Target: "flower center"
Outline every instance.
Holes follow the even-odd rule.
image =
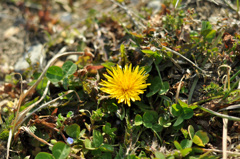
[[[126,88],[122,88],[122,92],[126,93],[127,92],[129,91],[129,88],[124,89]]]

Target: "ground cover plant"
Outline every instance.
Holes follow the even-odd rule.
[[[200,1],[198,6],[211,5],[217,7],[222,6],[229,15],[216,18],[214,22],[203,18],[197,7],[191,7],[199,2],[161,0],[158,8],[151,7],[149,2],[139,2],[120,0],[103,1],[99,0],[81,1],[19,1],[15,1],[2,1],[3,5],[18,7],[24,16],[25,22],[23,26],[29,35],[29,41],[34,39],[43,44],[42,51],[45,56],[43,62],[33,63],[30,56],[25,57],[30,67],[17,73],[13,71],[1,74],[4,80],[0,90],[0,124],[0,157],[7,158],[63,159],[67,158],[122,159],[136,159],[140,158],[163,159],[185,158],[192,159],[239,158],[239,101],[239,76],[240,72],[239,53],[239,30],[237,26],[239,17],[239,1],[230,2]],[[5,38],[13,39],[9,32]]]

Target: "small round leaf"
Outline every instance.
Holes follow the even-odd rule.
[[[80,133],[80,126],[77,124],[73,124],[71,125],[66,127],[66,131],[67,135],[74,138],[78,138]]]
[[[35,158],[36,159],[56,159],[49,153],[45,152],[41,152],[37,154]]]
[[[177,116],[181,115],[183,111],[181,106],[178,104],[173,104],[171,108],[171,111],[173,115],[177,117]]]
[[[100,146],[103,142],[103,137],[100,131],[94,130],[93,131],[93,146],[96,148]]]
[[[63,64],[62,69],[65,76],[71,75],[75,73],[77,69],[77,65],[71,61],[67,61]]]
[[[56,83],[60,81],[63,77],[63,72],[61,68],[57,66],[52,66],[48,68],[46,75],[48,79],[49,80],[53,83]]]
[[[142,124],[142,119],[141,115],[137,114],[135,117],[134,123],[137,127],[138,126]]]
[[[177,126],[181,124],[184,120],[182,116],[179,116],[175,122],[173,126]]]
[[[193,141],[196,145],[204,147],[209,141],[209,137],[208,137],[207,133],[201,130],[200,130],[196,132],[193,138]]]
[[[57,159],[65,159],[70,154],[71,148],[69,146],[62,142],[59,142],[57,143],[53,146],[52,151],[53,156]]]

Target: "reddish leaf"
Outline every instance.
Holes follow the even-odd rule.
[[[146,33],[148,35],[157,30],[153,28],[149,28],[143,31],[143,33]]]
[[[56,115],[58,110],[58,108],[56,108],[52,111],[51,115]]]
[[[233,43],[236,41],[234,40],[232,35],[226,32],[225,32],[222,37],[222,41],[224,42],[225,47],[231,49],[233,47]]]

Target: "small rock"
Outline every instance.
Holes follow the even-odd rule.
[[[212,64],[211,63],[207,63],[204,65],[204,69],[207,70],[211,68]]]
[[[78,61],[78,55],[69,55],[67,58],[67,60],[70,60],[74,62]]]
[[[4,38],[8,38],[11,37],[16,34],[20,31],[19,27],[14,27],[16,26],[12,27],[11,27],[7,29],[4,33]]]
[[[60,16],[60,20],[62,23],[71,24],[73,20],[72,15],[72,14],[65,12]]]
[[[54,64],[54,66],[62,67],[64,63],[65,62],[61,60],[57,60]]]
[[[151,8],[154,14],[161,10],[162,5],[161,7],[162,1],[163,0],[152,0],[154,1],[150,1],[147,6],[147,7]]]
[[[38,63],[36,62],[40,62],[41,65],[44,62],[45,56],[43,49],[43,45],[41,44],[36,44],[38,45],[34,45],[29,48],[28,51],[23,54],[23,58],[22,56],[16,63],[14,67],[14,69],[16,72],[20,72],[23,71],[29,67],[29,65],[27,61],[26,60],[29,56],[32,64],[33,65]]]

